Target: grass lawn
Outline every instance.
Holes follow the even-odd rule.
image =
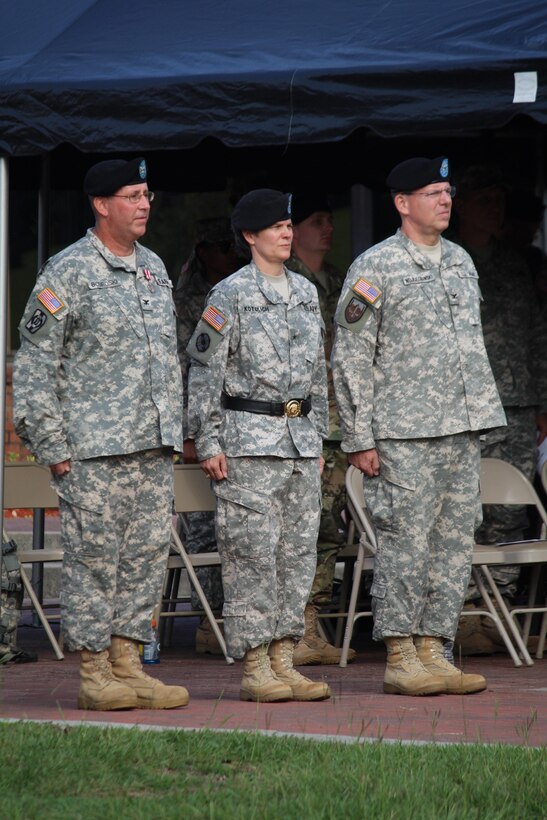
[[[407,745],[379,742],[358,745],[241,733],[165,731],[161,732],[122,728],[72,727],[26,723],[0,723],[0,819],[29,819],[120,818],[254,818],[258,820],[299,818],[383,818],[509,820],[547,817],[546,771],[547,750],[494,745]]]

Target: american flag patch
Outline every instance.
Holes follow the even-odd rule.
[[[44,305],[51,314],[55,314],[65,305],[50,288],[46,288],[37,295],[37,299]]]
[[[352,288],[358,295],[362,296],[365,300],[371,304],[374,304],[381,295],[381,290],[373,285],[363,278],[360,278],[356,284]]]
[[[211,305],[206,308],[206,309],[202,315],[202,318],[213,328],[218,331],[222,330],[228,319],[213,306]]]

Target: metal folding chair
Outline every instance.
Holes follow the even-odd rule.
[[[228,663],[233,663],[233,659],[228,656],[224,637],[197,576],[195,572],[195,567],[210,566],[219,566],[221,562],[219,552],[195,553],[188,553],[184,545],[184,538],[178,530],[174,520],[172,526],[172,553],[169,557],[167,567],[168,576],[173,571],[184,569],[199,598],[202,607]],[[175,513],[182,513],[214,510],[216,506],[216,499],[211,487],[211,483],[198,464],[176,464],[174,468],[175,500]],[[171,597],[162,601],[160,616],[164,618],[186,617],[197,614],[173,608],[176,598]],[[167,582],[172,591],[175,584]]]
[[[58,497],[50,483],[50,472],[47,467],[34,462],[23,462],[19,463],[5,463],[4,468],[4,509],[31,508],[34,515],[33,540],[33,550],[17,550],[17,556],[21,566],[21,580],[38,618],[46,632],[57,659],[62,660],[64,656],[60,646],[50,626],[41,601],[27,575],[24,565],[41,566],[50,562],[61,562],[63,557],[63,549],[44,549],[44,519],[45,509],[58,509]],[[9,540],[9,534],[3,530],[4,539]]]

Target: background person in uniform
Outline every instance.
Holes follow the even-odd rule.
[[[506,190],[500,170],[494,166],[476,165],[461,170],[457,176],[457,197],[455,203],[458,221],[456,240],[470,254],[478,272],[482,297],[481,314],[485,345],[507,419],[507,425],[487,433],[481,444],[481,456],[499,458],[513,464],[533,482],[537,464],[537,445],[547,437],[547,324],[539,306],[533,275],[522,253],[499,239],[504,222]],[[485,505],[483,523],[476,535],[477,542],[491,544],[506,541],[517,541],[528,537],[530,524],[526,507]],[[456,644],[466,654],[482,654],[496,649],[507,650],[490,618],[470,617],[462,621]],[[494,567],[491,571],[502,594],[511,604],[516,592],[521,567]],[[481,600],[480,594],[472,580],[466,597],[467,601]]]
[[[231,220],[238,246],[253,261],[212,289],[203,315],[187,348],[192,360],[189,377],[189,436],[193,438],[202,468],[213,481],[217,499],[216,522],[217,542],[222,561],[224,628],[229,655],[245,659],[240,694],[242,700],[317,700],[331,696],[327,684],[310,681],[295,670],[292,661],[294,642],[303,634],[303,615],[316,565],[316,544],[320,515],[320,470],[322,439],[328,432],[325,358],[323,344],[323,327],[316,289],[302,277],[286,269],[292,238],[290,195],[269,189],[258,189],[243,196],[234,209]]]
[[[186,352],[186,348],[205,306],[207,295],[213,286],[238,269],[242,262],[235,252],[234,239],[229,219],[224,217],[201,219],[196,226],[194,247],[180,274],[174,293],[174,298],[177,314],[177,332],[179,359],[181,363],[184,392],[184,463],[197,463],[194,442],[186,437],[187,421],[187,389],[190,360]],[[213,511],[187,512],[182,523],[185,529],[185,545],[189,553],[211,552],[217,550]],[[197,567],[195,571],[211,607],[215,611],[221,611],[224,601],[220,567]],[[207,618],[203,615],[196,631],[195,648],[198,653],[222,654],[222,650]],[[192,588],[192,609],[201,610],[199,598]]]
[[[293,195],[291,208],[293,228],[292,254],[287,264],[288,268],[305,276],[317,289],[325,330],[329,410],[329,435],[323,444],[323,456],[325,463],[321,479],[322,509],[317,546],[317,566],[308,602],[305,609],[305,634],[295,647],[293,659],[295,665],[340,663],[341,650],[324,640],[319,633],[318,616],[320,608],[332,601],[334,575],[337,554],[347,541],[341,516],[346,504],[345,479],[347,459],[340,447],[341,433],[330,367],[330,359],[333,337],[333,320],[341,289],[343,278],[337,269],[326,261],[326,256],[331,248],[334,228],[331,208],[326,196],[297,194]],[[355,650],[349,649],[348,660],[355,659]]]
[[[385,641],[388,654],[383,691],[396,694],[470,693],[486,688],[483,676],[462,674],[443,655],[443,640],[453,640],[470,574],[475,528],[481,514],[479,491],[479,430],[504,424],[504,416],[484,347],[480,322],[478,278],[470,258],[459,246],[440,238],[449,223],[453,193],[448,158],[413,158],[396,166],[386,179],[402,224],[396,234],[357,257],[348,272],[336,316],[336,331],[332,365],[343,434],[342,445],[350,462],[364,473],[364,495],[375,525],[378,543],[371,594],[374,618],[373,639]]]
[[[187,705],[188,693],[182,686],[167,686],[142,672],[137,645],[151,641],[152,611],[160,599],[169,545],[173,495],[173,450],[182,450],[182,387],[176,349],[176,329],[171,284],[160,258],[136,241],[145,233],[153,194],[148,190],[146,162],[141,158],[130,161],[115,160],[98,163],[88,171],[84,183],[96,220],[86,236],[49,260],[41,272],[20,324],[21,346],[13,362],[14,422],[18,434],[40,462],[49,465],[59,497],[64,560],[61,599],[63,635],[68,649],[81,652],[79,708],[100,710],[127,708],[168,708]]]

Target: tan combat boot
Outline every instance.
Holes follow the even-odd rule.
[[[137,642],[129,639],[116,636],[112,636],[109,654],[113,673],[115,678],[133,689],[137,699],[136,708],[151,709],[167,709],[185,706],[189,703],[189,692],[182,686],[169,686],[143,672]]]
[[[270,659],[268,655],[268,648],[266,644],[262,644],[246,652],[244,660],[244,671],[240,691],[240,699],[244,701],[273,702],[288,700],[293,698],[291,687],[285,683],[281,682],[273,672],[271,668]]]
[[[421,695],[430,695],[442,693],[446,691],[444,679],[434,675],[425,668],[419,659],[411,636],[403,637],[388,637],[384,638],[388,654],[383,689],[385,693],[416,696]]]
[[[132,688],[119,681],[114,677],[108,657],[108,650],[93,652],[83,649],[81,653],[80,677],[81,681],[77,706],[81,709],[104,711],[123,709],[131,709],[137,707],[137,696]]]
[[[418,657],[427,671],[445,682],[445,692],[451,694],[468,694],[485,690],[487,685],[485,678],[478,674],[467,674],[460,671],[443,656],[443,647],[441,639],[429,636],[415,636],[415,644]]]
[[[331,695],[330,687],[326,683],[313,681],[300,674],[293,666],[294,639],[286,637],[279,640],[275,640],[270,644],[269,653],[272,669],[277,678],[285,684],[289,685],[292,691],[292,699],[298,701],[310,701],[328,699]]]
[[[340,664],[342,650],[330,644],[320,636],[318,626],[318,607],[307,603],[304,616],[305,624],[305,633],[301,640],[297,642],[294,651],[293,660],[294,666],[307,665],[321,665]],[[355,650],[349,648],[347,662],[353,661],[356,656]]]
[[[210,623],[208,618],[204,615],[201,619],[196,631],[195,640],[195,653],[202,654],[223,655],[224,654]],[[223,625],[219,624],[221,631]]]

